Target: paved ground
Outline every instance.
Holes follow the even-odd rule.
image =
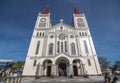
[[[104,83],[104,77],[102,76],[90,76],[89,78],[77,77],[72,78],[62,77],[54,78],[54,79],[47,77],[41,77],[43,78],[36,79],[33,77],[26,77],[22,78],[21,83]],[[113,74],[111,77],[111,80],[114,76]],[[120,82],[120,76],[117,76],[119,79]],[[0,82],[0,83],[4,83],[2,82]]]
[[[28,77],[22,78],[22,79],[21,83],[104,83],[104,77],[102,76],[91,76],[90,78],[76,77],[72,78],[62,77],[52,79],[52,78],[44,77],[37,79],[32,78],[34,77]]]

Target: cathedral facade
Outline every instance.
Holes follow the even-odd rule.
[[[86,73],[90,75],[100,75],[101,73],[100,67],[95,49],[92,38],[90,32],[88,24],[85,16],[83,13],[79,13],[79,12],[75,7],[73,13],[73,18],[72,20],[73,24],[71,25],[65,24],[61,18],[60,23],[53,25],[51,24],[50,13],[47,7],[43,12],[44,13],[39,13],[38,17],[37,18],[34,30],[32,35],[31,40],[29,47],[28,52],[26,59],[24,68],[23,73],[24,76],[35,76],[36,74],[40,76],[49,76],[53,75],[58,76],[64,75],[62,76],[71,76],[69,75],[80,76],[85,75]]]

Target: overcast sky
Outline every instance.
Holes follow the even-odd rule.
[[[27,53],[32,34],[36,20],[38,13],[43,11],[48,4],[51,16],[52,23],[53,25],[59,23],[59,20],[62,18],[66,24],[70,24],[72,19],[73,13],[73,9],[74,7],[78,8],[79,12],[85,14],[87,19],[92,36],[97,53],[98,56],[103,56],[107,58],[111,63],[112,65],[116,60],[120,60],[120,12],[120,0],[0,0],[0,58],[4,59],[21,60],[25,60]]]

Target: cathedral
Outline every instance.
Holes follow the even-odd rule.
[[[34,29],[28,51],[25,63],[23,72],[23,76],[35,76],[36,74],[39,76],[48,76],[55,75],[56,77],[61,76],[65,76],[69,77],[71,75],[78,76],[82,76],[86,74],[93,75],[101,75],[101,71],[97,56],[95,48],[93,42],[90,32],[88,24],[85,16],[84,13],[80,13],[77,8],[74,8],[73,13],[72,23],[71,25],[65,24],[62,18],[59,23],[55,25],[52,25],[51,22],[50,13],[48,8],[46,8],[43,12],[38,15]]]

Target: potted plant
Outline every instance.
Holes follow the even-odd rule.
[[[36,71],[35,78],[36,79],[40,78],[39,77],[37,72]]]
[[[54,72],[52,72],[51,77],[51,78],[55,78],[55,76]]]
[[[71,73],[70,78],[74,78],[74,73]]]
[[[86,70],[86,74],[84,76],[85,78],[89,78],[89,75],[87,71]]]

